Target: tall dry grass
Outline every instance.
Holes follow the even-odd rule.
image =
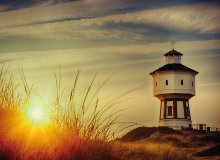
[[[56,95],[50,109],[51,123],[42,127],[33,127],[32,124],[26,122],[22,112],[27,108],[30,103],[33,92],[33,87],[30,87],[22,69],[20,71],[20,83],[14,80],[13,74],[8,73],[7,69],[2,68],[0,75],[0,159],[19,160],[94,160],[141,160],[150,159],[154,160],[159,159],[171,159],[180,160],[189,158],[183,152],[178,151],[176,147],[170,144],[162,143],[126,143],[111,141],[114,126],[121,125],[118,121],[120,110],[115,109],[124,99],[127,94],[136,90],[137,88],[126,92],[106,100],[99,97],[99,94],[103,87],[108,81],[110,77],[98,85],[95,84],[96,74],[85,87],[84,92],[80,92],[80,72],[77,72],[72,84],[72,87],[64,92],[61,72],[55,74],[55,81]],[[130,124],[124,127],[125,128],[134,126]]]
[[[3,66],[0,72],[0,110],[15,110],[17,111],[28,102],[31,93],[31,89],[29,86],[25,78],[23,70],[20,70],[21,82],[21,84],[18,83],[18,81],[15,85],[13,74],[9,73],[8,72],[8,68],[5,69],[4,66]],[[23,87],[24,92],[20,93],[17,91],[19,87]]]
[[[115,109],[114,107],[123,101],[123,97],[136,89],[126,92],[104,101],[97,95],[110,78],[108,78],[96,87],[94,86],[95,84],[96,74],[91,80],[87,87],[85,87],[85,91],[79,94],[80,72],[78,71],[74,79],[72,87],[68,90],[64,94],[61,81],[62,77],[60,71],[57,75],[55,72],[55,83],[56,93],[55,102],[51,102],[53,105],[50,110],[51,123],[47,126],[35,128],[30,123],[26,123],[23,113],[29,106],[33,89],[29,85],[22,69],[20,71],[20,83],[17,78],[15,83],[12,73],[11,75],[7,69],[2,68],[0,75],[0,120],[0,144],[13,155],[22,159],[59,159],[60,156],[67,157],[64,159],[71,159],[80,155],[79,152],[87,158],[94,154],[91,151],[102,146],[106,146],[106,141],[112,138],[113,130],[112,131],[113,126],[117,124],[117,120],[119,117],[120,110]]]
[[[67,92],[68,94],[64,97],[61,92],[62,91],[61,84],[61,76],[60,72],[59,75],[55,74],[56,86],[56,91],[55,112],[56,114],[53,119],[54,121],[54,125],[59,129],[66,133],[76,137],[85,139],[104,140],[108,140],[112,135],[111,129],[117,122],[119,110],[115,112],[110,111],[116,104],[120,103],[123,97],[131,91],[127,92],[115,97],[107,102],[103,104],[98,96],[99,92],[108,80],[109,78],[107,79],[97,88],[94,87],[94,83],[96,76],[95,74],[91,81],[85,89],[85,91],[80,98],[76,96],[77,92],[80,74],[78,71],[73,82],[73,86]]]

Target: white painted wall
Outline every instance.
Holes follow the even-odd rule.
[[[162,119],[164,119],[164,102],[162,102],[161,110],[160,117]]]
[[[195,76],[193,73],[189,72],[181,72],[169,71],[166,71],[162,72],[156,73],[153,75],[154,91],[154,95],[162,94],[177,93],[182,93],[195,95]],[[181,80],[183,80],[184,85],[181,85]],[[166,85],[166,80],[168,80],[168,85]],[[192,87],[192,83],[193,81],[193,85]],[[156,85],[157,82],[157,87]]]
[[[177,129],[181,127],[181,126],[185,127],[189,127],[189,124],[192,124],[192,121],[191,120],[183,119],[184,120],[180,119],[166,119],[164,120],[160,120],[159,122],[159,126],[165,126],[174,128],[178,128]]]
[[[184,113],[184,108],[183,101],[177,101],[177,118],[185,118]]]

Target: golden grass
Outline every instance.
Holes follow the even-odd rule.
[[[28,84],[22,69],[20,72],[21,77],[20,82],[15,83],[13,75],[8,73],[6,69],[2,68],[0,72],[0,159],[11,160],[87,160],[173,160],[185,160],[190,159],[184,151],[179,148],[186,144],[190,143],[192,137],[186,138],[179,135],[162,135],[156,132],[146,139],[134,142],[127,142],[111,141],[113,132],[113,126],[122,124],[117,122],[120,111],[114,108],[122,102],[127,94],[136,90],[134,89],[111,98],[104,101],[98,95],[100,91],[110,77],[97,87],[95,85],[96,74],[91,80],[89,84],[85,88],[85,92],[79,93],[80,74],[78,71],[74,79],[72,87],[65,92],[69,93],[64,95],[61,80],[61,73],[55,74],[55,82],[56,94],[55,101],[51,104],[54,104],[50,110],[51,123],[43,126],[34,126],[26,121],[22,111],[29,107],[33,90]],[[129,126],[125,126],[125,128],[134,126],[128,122]]]
[[[55,74],[56,86],[56,90],[55,113],[56,113],[53,118],[54,126],[63,133],[70,134],[71,136],[75,136],[82,139],[99,140],[108,140],[112,138],[113,133],[112,129],[114,125],[118,125],[117,119],[119,118],[119,114],[122,110],[115,110],[115,106],[122,102],[124,97],[129,93],[135,91],[136,89],[131,90],[116,96],[106,101],[104,101],[98,97],[98,93],[109,79],[110,77],[108,78],[96,88],[94,86],[96,76],[95,74],[88,86],[86,87],[85,91],[81,97],[77,97],[77,89],[79,81],[79,71],[78,71],[73,82],[73,86],[67,92],[68,94],[63,98],[61,91],[61,76],[59,72],[59,75]]]
[[[153,143],[149,142],[145,143],[135,142],[123,143],[121,142],[116,142],[114,145],[114,154],[119,155],[117,156],[122,158],[120,159],[139,160],[147,160],[145,159],[152,160],[177,160],[184,160],[191,159],[182,151],[181,151],[173,145],[168,143]]]
[[[3,67],[0,73],[0,115],[1,119],[0,124],[0,148],[2,148],[9,151],[10,155],[23,160],[28,159],[61,159],[58,157],[67,157],[64,159],[71,159],[75,157],[81,156],[88,160],[94,153],[90,152],[102,145],[112,137],[112,127],[117,124],[118,114],[121,111],[115,111],[114,107],[122,101],[124,96],[136,89],[123,93],[104,102],[98,96],[99,91],[100,91],[109,78],[105,80],[102,84],[95,88],[94,85],[96,74],[86,88],[86,90],[81,97],[77,96],[77,89],[79,81],[79,73],[78,71],[73,82],[73,86],[67,91],[68,95],[62,95],[61,77],[61,73],[55,74],[56,94],[55,102],[51,109],[51,122],[49,125],[36,127],[26,121],[23,112],[29,107],[33,90],[28,84],[24,75],[24,71],[20,69],[20,82],[14,83],[13,74],[9,74]],[[100,151],[106,149],[102,147]]]

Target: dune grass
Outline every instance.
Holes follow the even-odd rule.
[[[112,138],[113,131],[112,127],[117,124],[117,121],[120,111],[113,108],[122,101],[124,96],[136,89],[123,93],[105,101],[99,98],[98,94],[109,78],[108,78],[97,87],[94,86],[96,74],[91,80],[87,87],[85,87],[85,92],[81,93],[80,98],[77,96],[78,92],[80,74],[78,71],[75,77],[72,88],[66,91],[67,94],[64,97],[61,81],[61,73],[55,74],[55,82],[56,94],[55,101],[51,103],[49,115],[51,119],[51,123],[45,126],[34,127],[31,123],[26,122],[24,115],[24,111],[28,109],[33,91],[32,87],[28,84],[23,70],[20,70],[20,83],[17,78],[15,83],[13,78],[13,74],[8,73],[7,69],[3,67],[0,73],[0,120],[0,147],[3,151],[0,150],[2,155],[9,153],[8,157],[12,156],[23,160],[28,159],[60,159],[60,157],[66,157],[63,159],[72,159],[80,156],[87,157],[83,159],[91,159],[94,149],[97,149],[103,152],[106,147],[106,142]],[[102,149],[98,149],[101,145]]]
[[[121,159],[138,160],[175,160],[186,160],[190,159],[185,153],[177,148],[173,145],[168,143],[159,143],[145,142],[147,143],[139,142],[117,142],[113,145],[115,146],[113,149],[114,154],[121,158]]]
[[[112,140],[115,126],[122,126],[118,121],[120,111],[115,108],[122,102],[127,94],[136,90],[137,88],[104,100],[98,96],[110,77],[98,85],[95,84],[96,76],[95,74],[86,87],[82,89],[80,83],[80,72],[77,72],[73,81],[71,88],[63,92],[63,85],[61,80],[62,76],[60,72],[54,74],[55,78],[55,83],[56,95],[53,102],[50,103],[49,110],[49,115],[51,119],[50,123],[42,126],[35,126],[31,123],[27,122],[24,116],[24,112],[29,106],[34,92],[33,87],[28,84],[22,69],[20,72],[20,82],[15,81],[13,74],[8,73],[7,69],[2,68],[0,75],[0,159],[3,160],[161,160],[185,160],[190,159],[180,147],[187,147],[186,144],[190,142],[190,138],[183,138],[178,132],[171,129],[157,128],[147,129],[143,127],[132,131],[126,134],[119,140]],[[128,122],[129,125],[123,127],[125,128],[134,126]],[[161,134],[166,133],[166,135],[161,136]],[[81,93],[79,90],[85,90]],[[122,128],[118,130],[124,130]]]
[[[119,110],[116,110],[116,112],[112,112],[112,108],[114,108],[116,104],[120,103],[123,97],[131,91],[122,94],[111,99],[103,104],[98,96],[99,91],[100,91],[109,78],[104,81],[98,88],[94,88],[94,83],[96,76],[95,74],[88,86],[86,87],[85,91],[81,97],[82,98],[76,97],[79,80],[79,71],[78,71],[75,78],[73,82],[73,87],[69,89],[68,94],[63,98],[61,91],[61,77],[59,73],[59,75],[55,74],[56,86],[56,91],[55,111],[56,115],[52,118],[54,122],[54,126],[59,130],[60,128],[63,133],[64,131],[68,134],[71,134],[71,136],[75,136],[78,138],[86,139],[103,140],[108,140],[112,135],[111,129],[117,122]]]

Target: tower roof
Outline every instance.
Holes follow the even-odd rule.
[[[164,56],[172,56],[173,55],[182,56],[183,54],[173,49],[173,50],[170,51],[164,54]]]
[[[166,71],[182,71],[191,72],[195,74],[196,74],[200,73],[194,70],[179,63],[173,63],[171,64],[167,64],[150,73],[151,75],[157,72]]]

